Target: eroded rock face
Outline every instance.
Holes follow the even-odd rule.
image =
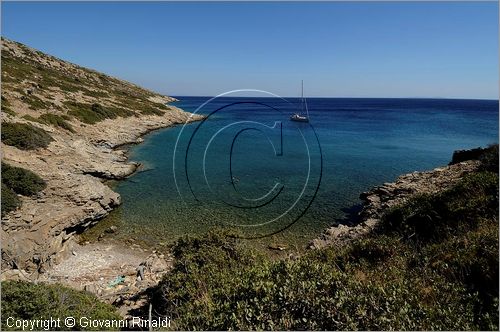
[[[347,241],[367,235],[377,226],[385,212],[387,212],[391,207],[402,204],[415,194],[436,193],[449,188],[455,184],[465,175],[473,172],[478,169],[480,162],[476,160],[470,160],[448,166],[434,169],[430,171],[409,173],[401,176],[394,182],[375,187],[369,191],[361,194],[360,197],[363,201],[363,208],[359,214],[359,221],[354,225],[337,224],[329,228],[319,237],[311,241],[310,248],[315,249],[333,245],[341,245]]]
[[[125,152],[114,148],[124,144],[140,142],[144,134],[152,130],[201,119],[174,106],[165,104],[177,100],[139,87],[133,84],[78,66],[9,40],[2,38],[2,123],[26,123],[44,130],[54,139],[47,147],[34,150],[22,150],[2,143],[2,160],[11,165],[27,169],[37,174],[47,182],[47,188],[34,197],[20,197],[23,206],[2,218],[2,226],[0,231],[3,269],[15,269],[34,279],[57,262],[72,244],[74,235],[95,224],[120,203],[120,196],[114,192],[103,182],[107,179],[120,179],[134,172],[139,165],[127,161]],[[51,116],[64,122],[64,127],[44,120],[42,116]],[[90,121],[83,115],[92,117]]]
[[[195,117],[189,119],[190,114],[178,109],[173,113],[163,116],[148,116],[143,119],[137,118],[122,118],[103,121],[104,123],[86,127],[81,131],[72,135],[50,128],[54,141],[47,148],[34,151],[24,151],[2,144],[3,159],[12,165],[29,169],[46,180],[47,188],[35,197],[21,197],[22,207],[2,218],[1,238],[2,242],[2,263],[4,268],[8,267],[25,270],[29,273],[38,273],[57,261],[58,254],[66,249],[65,242],[75,234],[89,227],[107,215],[112,209],[120,204],[120,196],[103,183],[103,179],[120,179],[132,173],[137,168],[136,164],[127,162],[123,151],[111,149],[118,145],[134,142],[147,131],[199,118]]]

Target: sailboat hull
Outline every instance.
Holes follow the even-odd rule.
[[[290,117],[291,122],[292,121],[301,122],[309,122],[309,119],[307,117],[296,115],[294,115]]]

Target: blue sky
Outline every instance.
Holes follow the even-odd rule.
[[[295,96],[300,93],[300,80],[304,78],[307,96],[352,97],[407,97],[498,98],[498,2],[482,3],[340,3],[336,2],[296,3],[178,3],[160,2],[138,3],[59,3],[6,3],[2,3],[2,35],[69,61],[125,79],[162,93],[174,95],[214,95],[230,90],[244,88],[262,89],[284,96]]]

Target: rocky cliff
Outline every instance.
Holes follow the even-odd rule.
[[[103,183],[105,179],[117,179],[125,177],[135,171],[137,165],[127,161],[124,151],[114,149],[119,145],[141,141],[140,136],[152,130],[199,119],[191,114],[168,104],[176,99],[149,91],[127,82],[67,62],[15,42],[2,39],[2,127],[7,124],[26,124],[47,134],[49,145],[39,147],[28,147],[16,144],[16,132],[2,132],[2,161],[12,165],[30,170],[44,179],[47,185],[43,191],[32,197],[20,196],[21,206],[2,217],[2,267],[24,270],[27,274],[36,275],[55,263],[63,252],[74,242],[74,235],[97,222],[120,203],[120,196]]]

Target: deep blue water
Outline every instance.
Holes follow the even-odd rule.
[[[121,236],[131,236],[150,243],[169,242],[184,234],[202,233],[214,226],[227,226],[238,229],[244,236],[252,237],[273,234],[272,241],[298,243],[302,244],[319,233],[335,220],[345,217],[347,209],[359,203],[359,194],[375,185],[394,180],[400,174],[418,170],[425,170],[447,164],[454,150],[484,146],[498,142],[498,101],[431,99],[349,99],[311,98],[307,100],[311,120],[309,124],[288,121],[290,114],[296,110],[299,99],[290,99],[286,102],[277,98],[242,98],[218,98],[202,108],[201,114],[211,115],[204,121],[157,131],[147,136],[144,143],[130,148],[130,159],[144,163],[146,171],[139,173],[117,184],[115,189],[121,194],[124,204],[111,216],[121,224]],[[181,101],[173,104],[193,113],[209,97],[178,97]],[[173,159],[174,149],[178,139],[177,150]]]

